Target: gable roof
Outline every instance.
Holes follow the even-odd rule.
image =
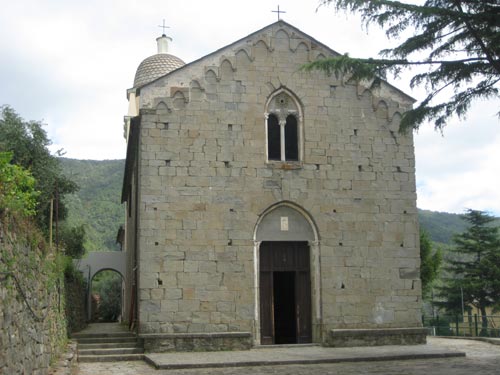
[[[262,28],[250,34],[231,43],[216,50],[193,61],[177,68],[149,82],[142,85],[138,85],[136,88],[140,93],[140,89],[176,72],[186,69],[204,60],[221,53],[225,50],[230,49],[243,42],[254,37],[267,30],[276,27],[285,27],[289,29],[293,32],[300,35],[303,38],[308,40],[330,53],[330,55],[336,56],[340,56],[341,54],[323,43],[292,25],[282,20],[279,20]],[[381,81],[388,85],[389,87],[408,99],[413,102],[417,102],[415,99],[398,88],[389,83],[382,78]]]

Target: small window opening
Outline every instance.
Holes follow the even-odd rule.
[[[299,157],[298,146],[298,128],[297,119],[294,115],[290,115],[286,117],[286,122],[284,130],[285,134],[284,133],[285,139],[285,160],[298,161]]]
[[[280,131],[280,127],[278,119],[274,114],[270,114],[268,118],[268,156],[269,160],[281,160],[281,150]]]

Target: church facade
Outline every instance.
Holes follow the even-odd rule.
[[[334,346],[423,342],[426,336],[421,324],[419,236],[416,202],[415,163],[412,135],[397,132],[402,113],[411,107],[413,99],[384,81],[377,86],[358,84],[320,72],[304,72],[299,69],[305,63],[337,53],[284,21],[279,21],[189,64],[167,53],[165,36],[158,38],[159,54],[146,59],[137,71],[134,87],[128,91],[129,113],[126,119],[127,157],[122,199],[127,204],[126,241],[128,260],[126,299],[128,320],[133,321],[148,351],[241,349],[263,344],[319,343]]]

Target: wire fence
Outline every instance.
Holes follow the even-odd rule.
[[[422,317],[424,327],[428,328],[431,335],[438,336],[453,336],[476,337],[500,337],[500,315],[486,315],[470,314],[465,316],[459,315],[446,315],[424,316]]]

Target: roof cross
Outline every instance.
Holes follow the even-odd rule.
[[[160,26],[163,30],[163,35],[165,35],[165,30],[166,28],[170,28],[170,27],[165,25],[165,19],[163,19],[163,25],[158,25],[159,28]]]
[[[270,11],[276,13],[277,13],[278,19],[279,22],[280,18],[280,14],[282,13],[286,13],[286,11],[280,11],[280,8],[278,4],[278,6],[277,9],[278,7],[277,11],[275,10]]]

